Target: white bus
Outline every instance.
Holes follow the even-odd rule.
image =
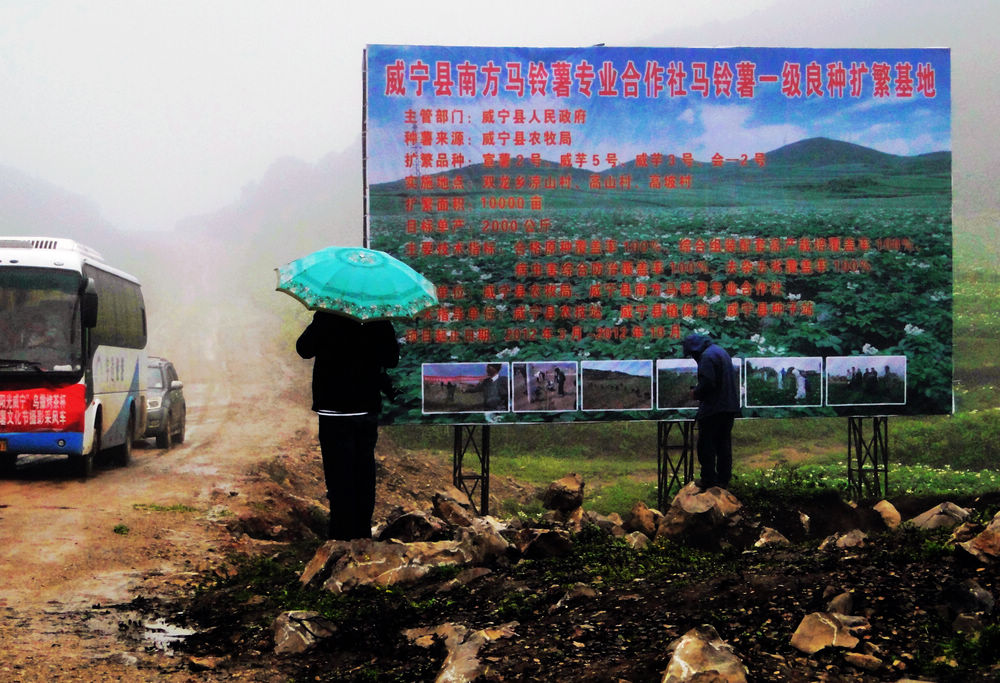
[[[139,282],[135,278],[105,264],[97,252],[68,238],[0,237],[0,466],[11,472],[20,454],[68,454],[84,479],[91,474],[95,455],[107,449],[119,465],[129,464],[133,440],[142,436],[146,425],[146,313]]]

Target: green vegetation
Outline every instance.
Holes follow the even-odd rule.
[[[890,494],[911,494],[949,496],[974,496],[1000,489],[1000,472],[993,470],[969,471],[951,469],[947,466],[935,467],[924,465],[895,465],[890,462],[889,479]],[[742,470],[736,474],[740,489],[751,496],[754,489],[793,493],[807,493],[828,490],[837,492],[846,497],[850,496],[846,469],[843,463],[782,465],[766,469]]]
[[[920,658],[919,664],[923,674],[943,683],[964,683],[969,680],[968,672],[995,669],[1000,662],[1000,626],[991,624],[984,627],[980,633],[974,635],[956,634],[932,648]]]
[[[684,544],[666,542],[654,544],[643,550],[633,549],[620,539],[616,539],[595,527],[588,527],[575,536],[572,552],[563,557],[554,557],[541,560],[523,560],[513,568],[513,577],[533,575],[540,571],[543,583],[568,588],[579,583],[621,587],[640,581],[656,582],[669,577],[679,588],[689,579],[701,581],[732,569],[732,564],[725,555],[697,550]]]
[[[117,524],[113,529],[113,533],[120,535],[128,535],[130,531],[129,527],[124,524]]]
[[[198,509],[184,504],[173,504],[167,505],[151,503],[137,503],[133,505],[133,509],[140,511],[153,512],[178,512],[183,513],[198,512]]]

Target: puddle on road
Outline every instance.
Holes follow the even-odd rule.
[[[195,634],[195,630],[181,627],[170,624],[161,619],[143,622],[144,632],[142,638],[153,645],[159,651],[168,652],[172,651],[172,646]]]
[[[85,623],[90,630],[103,636],[116,637],[129,642],[139,644],[149,650],[153,650],[172,655],[174,646],[195,634],[195,630],[174,625],[161,618],[150,618],[134,610],[123,611],[109,610],[90,613]]]

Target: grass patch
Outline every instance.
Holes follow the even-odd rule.
[[[538,560],[522,560],[511,570],[514,579],[540,575],[542,585],[569,587],[580,583],[619,587],[627,586],[639,581],[659,582],[669,579],[673,585],[682,586],[687,580],[698,581],[731,570],[732,562],[723,555],[695,549],[684,544],[668,542],[653,544],[644,549],[638,550],[594,527],[589,527],[574,537],[573,548],[569,555]]]
[[[970,471],[953,469],[947,465],[936,467],[920,464],[908,465],[890,463],[888,477],[889,495],[929,495],[945,497],[954,496],[970,497],[1000,490],[1000,472],[990,470]],[[851,497],[845,464],[801,464],[777,466],[769,469],[739,470],[736,475],[743,497],[751,498],[755,490],[774,492],[791,496],[829,491],[834,491],[846,498]]]
[[[132,508],[138,511],[153,512],[170,512],[187,513],[198,512],[198,509],[184,504],[178,504],[166,505],[151,503],[135,503]]]
[[[989,410],[920,419],[902,418],[891,420],[889,425],[890,447],[890,460],[906,464],[922,464],[938,467],[948,466],[955,469],[981,470],[995,468],[1000,454],[1000,409]]]
[[[933,647],[918,660],[919,670],[923,676],[931,676],[937,681],[944,683],[964,683],[969,680],[968,672],[989,670],[1000,663],[1000,626],[989,624],[977,635],[970,636],[961,634],[953,636]]]

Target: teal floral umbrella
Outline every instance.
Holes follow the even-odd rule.
[[[322,310],[340,314],[362,321],[410,318],[438,304],[434,285],[425,277],[403,262],[384,252],[358,247],[327,247],[277,268],[278,282],[276,289],[290,295],[312,310]]]

